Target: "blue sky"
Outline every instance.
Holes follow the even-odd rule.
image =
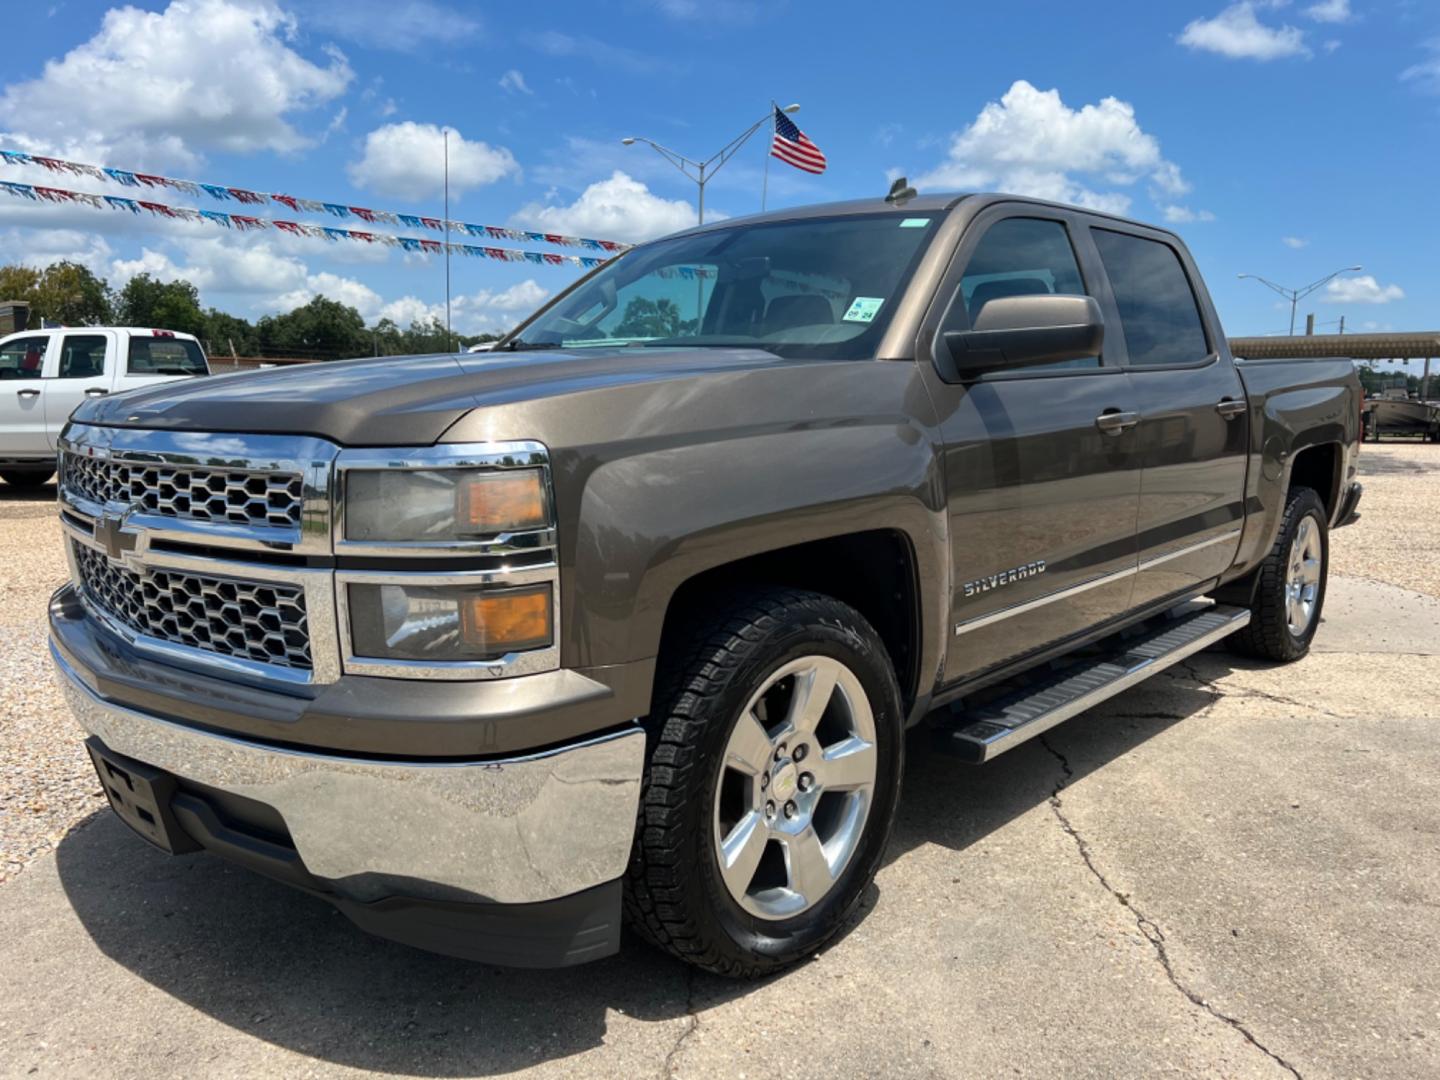
[[[622,147],[621,136],[647,136],[696,158],[710,153],[765,112],[771,99],[803,105],[795,120],[829,155],[830,170],[814,178],[772,161],[770,206],[882,194],[897,170],[929,189],[972,185],[1058,196],[1175,224],[1195,251],[1231,335],[1284,331],[1289,309],[1241,271],[1299,286],[1351,263],[1365,267],[1304,303],[1324,328],[1416,329],[1440,326],[1440,266],[1435,196],[1440,164],[1440,5],[1428,0],[1175,0],[1139,3],[869,4],[731,0],[592,0],[586,3],[447,5],[436,0],[191,0],[127,7],[42,0],[7,11],[8,61],[0,87],[0,146],[93,163],[405,213],[439,214],[438,126],[452,128],[452,218],[627,240],[660,234],[693,220],[694,187],[645,146]],[[444,305],[441,261],[353,244],[252,234],[84,208],[0,200],[0,261],[80,258],[117,283],[140,270],[195,279],[206,302],[252,317],[325,293],[404,322]],[[572,279],[577,270],[457,259],[452,266],[460,329],[497,329]],[[758,210],[766,140],[761,133],[712,182],[707,209],[733,216]],[[112,195],[120,190],[87,178],[47,179],[50,184]],[[0,166],[0,179],[48,183],[43,171]]]

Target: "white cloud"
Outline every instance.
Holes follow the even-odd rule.
[[[457,46],[474,39],[483,30],[483,24],[469,12],[428,0],[313,0],[304,10],[306,24],[367,47],[402,52],[415,52],[437,46]]]
[[[442,191],[444,183],[444,136],[440,126],[406,121],[380,127],[367,134],[363,157],[346,167],[351,179],[356,185],[384,195],[414,199],[432,197]],[[503,147],[493,147],[482,141],[467,141],[458,130],[451,128],[449,139],[449,180],[452,194],[490,183],[519,172],[519,167],[510,151]]]
[[[1215,215],[1207,210],[1197,210],[1181,205],[1172,204],[1162,207],[1162,213],[1166,222],[1178,224],[1211,222],[1215,220]]]
[[[642,51],[614,45],[592,37],[571,35],[555,30],[549,30],[527,37],[527,43],[544,54],[565,59],[586,59],[604,68],[621,69],[640,74],[679,70],[680,65],[653,51]]]
[[[533,90],[528,86],[522,73],[516,69],[509,69],[499,78],[498,85],[509,93],[522,93],[528,95],[533,95]]]
[[[1404,70],[1400,75],[1401,80],[1415,82],[1421,90],[1428,93],[1440,93],[1440,37],[1425,43],[1425,47],[1431,54],[1429,58]]]
[[[1180,196],[1190,189],[1177,166],[1163,157],[1157,138],[1141,130],[1131,104],[1112,97],[1072,110],[1062,101],[1058,90],[1041,91],[1025,80],[1016,81],[998,102],[988,102],[970,125],[952,137],[945,161],[915,181],[923,188],[996,189],[1121,213],[1129,209],[1131,197],[1123,191],[1099,191],[1090,186],[1099,183],[1124,188],[1146,180],[1163,195]]]
[[[1290,25],[1272,26],[1262,22],[1256,14],[1257,7],[1274,7],[1275,3],[1242,0],[1231,5],[1212,18],[1194,20],[1186,25],[1179,38],[1180,43],[1193,49],[1214,52],[1230,58],[1252,59],[1264,61],[1290,56],[1309,56],[1310,51],[1305,44],[1303,31]]]
[[[291,152],[312,142],[293,127],[288,117],[325,104],[343,93],[353,76],[345,57],[332,49],[322,67],[291,48],[297,28],[294,18],[264,0],[174,0],[163,12],[148,12],[130,6],[108,10],[98,34],[60,58],[47,62],[40,77],[8,86],[0,97],[0,124],[9,128],[8,137],[25,148],[88,160],[113,160],[131,167],[192,166],[204,150]]]
[[[104,237],[78,230],[65,228],[29,228],[7,229],[0,233],[0,264],[18,264],[40,269],[60,261],[76,262],[99,274],[106,272],[113,250]]]
[[[1314,21],[1328,23],[1341,23],[1349,21],[1353,16],[1350,6],[1350,0],[1321,0],[1305,9],[1304,14]]]
[[[1292,249],[1298,250],[1308,246],[1309,241],[1303,238],[1292,236],[1285,236],[1280,239],[1284,245]]]
[[[482,290],[465,298],[467,306],[507,312],[516,312],[527,314],[538,306],[550,295],[549,290],[540,285],[534,279],[528,279],[499,292]]]
[[[1383,304],[1404,299],[1405,293],[1400,286],[1392,284],[1381,286],[1373,275],[1361,275],[1356,277],[1335,279],[1329,283],[1325,292],[1326,303],[1349,304]]]
[[[652,0],[654,8],[667,17],[679,21],[703,21],[708,24],[722,23],[743,24],[754,22],[761,12],[761,5],[751,0]]]
[[[573,203],[567,206],[531,203],[521,208],[512,218],[513,222],[539,231],[634,242],[650,239],[692,226],[697,222],[695,208],[685,200],[667,200],[655,195],[641,182],[617,169],[608,179],[590,184]]]
[[[302,284],[277,297],[271,306],[280,311],[287,311],[303,305],[319,295],[355,308],[368,324],[376,318],[384,302],[381,296],[372,288],[353,278],[343,277],[327,271],[308,275]]]
[[[306,275],[290,289],[271,298],[264,306],[269,311],[289,311],[321,295],[356,308],[368,326],[386,318],[405,329],[415,322],[445,321],[444,299],[425,300],[410,293],[388,301],[374,289],[357,279],[325,272]],[[451,326],[456,333],[471,334],[508,329],[537,307],[551,294],[531,278],[502,290],[482,289],[474,293],[454,296],[451,303]]]

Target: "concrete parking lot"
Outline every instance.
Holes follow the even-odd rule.
[[[1336,535],[1331,593],[1313,655],[1289,668],[1266,667],[1210,651],[978,770],[918,752],[911,757],[895,840],[860,920],[825,953],[783,976],[750,985],[695,974],[634,942],[608,962],[563,972],[521,972],[461,963],[368,938],[323,904],[205,857],[165,858],[131,835],[107,811],[47,679],[41,625],[45,597],[64,575],[51,505],[0,489],[0,628],[5,634],[0,735],[0,1075],[343,1076],[372,1071],[432,1077],[508,1074],[702,1076],[1440,1076],[1440,562],[1440,446],[1365,445],[1363,521]]]

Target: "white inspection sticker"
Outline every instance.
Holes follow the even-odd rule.
[[[843,321],[848,321],[868,323],[872,321],[884,302],[884,298],[856,297],[848,309],[842,317]]]
[[[926,218],[905,218],[900,223],[900,227],[905,228],[914,228],[918,227],[922,228],[926,226],[930,223],[930,219]]]

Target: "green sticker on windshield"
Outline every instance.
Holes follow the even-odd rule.
[[[857,297],[843,316],[843,321],[849,321],[867,323],[872,321],[884,302],[884,298]]]
[[[906,218],[901,221],[900,227],[905,228],[925,227],[930,223],[930,219],[920,218]]]

